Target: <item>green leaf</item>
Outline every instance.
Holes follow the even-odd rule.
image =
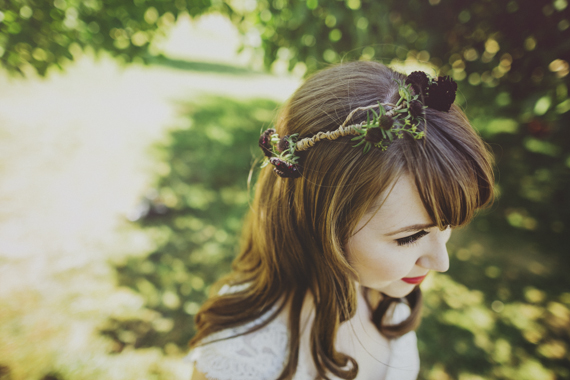
[[[379,117],[379,116],[374,109],[371,109],[371,111],[372,111],[374,115],[374,119],[373,119],[374,121],[378,119]]]
[[[386,114],[386,110],[383,105],[379,102],[378,101],[379,112],[380,116],[382,116]]]
[[[364,138],[364,135],[361,135],[357,136],[351,139],[351,141],[356,141],[361,139]]]
[[[370,150],[372,145],[370,144],[372,143],[367,142],[367,143],[364,148],[363,153],[364,154],[368,153]]]
[[[367,141],[363,139],[362,141],[352,147],[357,147],[365,143]]]

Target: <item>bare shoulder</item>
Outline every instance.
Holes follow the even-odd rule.
[[[196,369],[195,365],[192,374],[192,376],[190,380],[209,380],[203,373]]]

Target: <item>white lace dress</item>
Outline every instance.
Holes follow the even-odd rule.
[[[283,369],[288,356],[289,333],[287,326],[287,316],[283,313],[261,329],[251,333],[215,342],[211,341],[231,337],[244,332],[264,321],[266,316],[237,328],[224,330],[209,336],[206,341],[213,342],[194,348],[184,360],[194,364],[195,368],[206,375],[208,379],[217,380],[276,380]],[[399,338],[388,341],[384,340],[385,347],[378,347],[389,353],[383,377],[373,377],[379,380],[411,380],[416,379],[419,371],[419,359],[416,336],[413,330]],[[313,380],[317,378],[317,373],[313,363],[307,340],[301,340],[298,367],[293,380]],[[391,323],[397,323],[409,317],[410,309],[406,304],[399,304],[391,310]],[[355,352],[349,353],[351,345],[344,347],[336,347],[342,352],[352,356]],[[359,373],[357,380],[371,378],[369,373],[367,377]],[[344,331],[354,331],[354,325]],[[359,357],[355,355],[355,359],[360,363]],[[328,377],[336,379],[333,375]]]

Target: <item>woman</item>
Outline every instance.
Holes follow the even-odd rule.
[[[477,209],[485,206],[492,200],[493,188],[492,159],[485,145],[471,127],[464,113],[454,104],[456,83],[446,77],[430,78],[420,71],[406,76],[375,62],[354,62],[335,66],[315,74],[299,88],[278,115],[275,126],[261,134],[260,145],[270,165],[262,169],[256,186],[255,197],[244,227],[241,251],[234,263],[233,272],[219,282],[212,296],[202,307],[196,317],[197,333],[191,344],[189,359],[195,366],[193,380],[280,379],[376,379],[403,380],[417,378],[419,363],[414,329],[419,325],[421,304],[420,283],[430,271],[447,271],[449,263],[445,245],[453,228],[467,224]]]

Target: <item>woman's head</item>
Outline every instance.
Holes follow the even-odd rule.
[[[306,151],[299,152],[302,178],[283,179],[271,172],[270,168],[264,169],[259,180],[252,218],[257,220],[259,229],[271,229],[271,239],[275,253],[267,257],[271,268],[288,278],[302,273],[311,281],[317,281],[320,276],[330,277],[325,268],[335,273],[356,274],[346,257],[346,244],[357,231],[358,224],[376,205],[382,194],[387,194],[399,178],[405,175],[413,183],[430,222],[441,230],[465,224],[472,218],[474,211],[491,201],[493,183],[492,160],[483,142],[473,130],[464,113],[454,104],[448,113],[426,108],[426,124],[420,126],[426,133],[425,139],[415,140],[406,136],[392,142],[386,151],[375,149],[364,155],[361,148],[353,148],[352,135],[332,141],[321,141]],[[353,62],[339,65],[317,73],[303,84],[284,107],[276,120],[275,127],[280,136],[298,133],[300,138],[314,136],[317,132],[336,130],[353,109],[378,103],[397,102],[400,97],[395,79],[405,80],[406,76],[375,62]],[[366,112],[353,116],[351,123],[366,120]],[[292,251],[283,252],[286,247]]]

